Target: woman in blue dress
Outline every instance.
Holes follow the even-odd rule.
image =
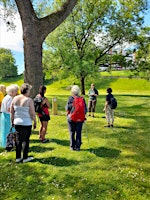
[[[2,142],[1,133],[1,107],[2,101],[5,95],[6,91],[6,86],[4,85],[0,85],[0,146],[2,146]]]
[[[7,94],[4,98],[2,102],[1,109],[2,114],[1,117],[1,145],[4,149],[6,146],[7,135],[9,134],[11,126],[10,113],[10,106],[14,96],[16,96],[18,91],[18,87],[19,86],[11,84],[13,85],[11,85],[6,88],[6,92]]]

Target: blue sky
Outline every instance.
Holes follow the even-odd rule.
[[[24,61],[23,48],[22,31],[22,27],[21,22],[19,16],[16,16],[15,22],[16,26],[16,28],[15,32],[11,31],[7,31],[7,29],[5,24],[0,18],[0,48],[6,48],[12,50],[13,56],[14,56],[16,60],[16,64],[18,67],[18,74],[19,74],[23,73],[24,69]],[[145,24],[146,26],[150,26],[150,12],[146,15],[145,16]]]

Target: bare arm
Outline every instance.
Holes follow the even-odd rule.
[[[42,105],[46,104],[48,108],[50,108],[50,104],[47,98],[45,98],[42,103]]]
[[[11,121],[12,127],[14,123],[14,115],[15,111],[14,110],[14,102],[13,100],[10,107]]]
[[[36,117],[34,105],[32,98],[29,103],[29,111],[31,118],[34,122],[34,128],[36,128]]]
[[[108,101],[106,101],[104,107],[103,111],[105,111],[108,105]]]

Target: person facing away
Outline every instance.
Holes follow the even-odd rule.
[[[112,91],[112,89],[111,88],[107,88],[107,91],[105,91],[109,94],[106,95],[106,99],[103,111],[105,111],[107,123],[108,124],[104,127],[113,127],[114,119],[114,110],[110,108],[112,107],[110,107],[111,102],[111,98],[113,98]]]
[[[2,141],[1,128],[1,109],[2,101],[5,95],[6,91],[6,86],[4,85],[0,85],[0,146],[2,146]]]
[[[93,83],[92,82],[91,87],[88,93],[89,99],[88,104],[88,108],[89,116],[91,116],[91,111],[92,113],[92,117],[94,117],[94,114],[97,101],[98,91],[95,87]]]
[[[29,141],[31,133],[32,127],[32,120],[34,123],[33,125],[35,129],[36,127],[36,115],[35,113],[33,100],[29,97],[31,88],[32,88],[28,83],[24,83],[20,88],[20,90],[21,94],[16,96],[13,100],[10,108],[11,116],[11,120],[12,126],[14,126],[17,132],[16,139],[16,163],[23,162],[21,161],[25,162],[23,163],[31,161],[34,158],[32,157],[28,157],[29,145]],[[21,156],[21,151],[23,151],[23,156]]]
[[[10,107],[13,99],[17,94],[18,90],[18,86],[16,85],[10,84],[12,85],[7,86],[6,89],[6,96],[3,98],[1,108],[2,115],[1,116],[1,146],[5,148],[6,146],[7,135],[9,134],[11,126],[10,113]]]
[[[85,100],[81,97],[79,96],[80,90],[78,86],[77,85],[73,85],[71,90],[72,96],[69,97],[66,107],[67,115],[68,126],[70,134],[70,148],[71,150],[75,150],[80,151],[81,144],[82,144],[81,138],[82,130],[82,126],[86,118],[85,119],[86,109],[87,111]]]
[[[46,91],[46,87],[43,85],[41,86],[40,86],[39,90],[39,94],[37,96],[42,99],[43,99],[41,103],[41,105],[42,113],[38,113],[38,116],[40,120],[41,126],[40,124],[39,136],[39,140],[43,143],[45,143],[49,141],[49,140],[45,138],[45,137],[47,133],[48,121],[50,120],[50,116],[49,112],[50,104],[48,100],[45,96]]]
[[[5,95],[6,91],[6,86],[4,85],[0,85],[0,110],[1,112],[1,107],[2,101]]]

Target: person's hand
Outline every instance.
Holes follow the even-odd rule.
[[[34,129],[36,129],[36,123],[34,123],[33,126]]]

